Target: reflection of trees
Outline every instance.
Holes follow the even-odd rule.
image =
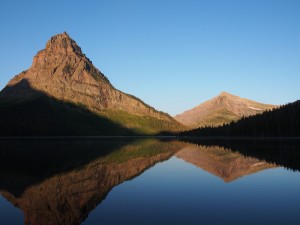
[[[211,138],[209,139],[186,139],[187,143],[188,142],[200,145],[213,146],[218,145],[226,148],[232,150],[230,151],[238,152],[247,157],[254,157],[260,160],[263,160],[269,163],[274,164],[278,166],[282,166],[292,170],[296,170],[300,171],[300,139],[225,139],[216,139]]]
[[[11,167],[5,168],[1,165],[1,178],[3,178],[0,184],[1,193],[11,202],[22,210],[25,215],[25,223],[28,225],[39,224],[37,225],[50,224],[80,224],[83,219],[102,201],[110,190],[115,186],[138,175],[148,168],[160,161],[166,160],[179,150],[186,144],[177,141],[167,142],[162,142],[158,140],[141,140],[128,143],[110,143],[115,147],[110,147],[108,142],[94,144],[92,140],[91,143],[76,141],[76,145],[70,141],[69,142],[78,158],[71,154],[73,150],[63,148],[68,142],[55,143],[55,146],[59,149],[55,154],[51,154],[50,149],[53,144],[44,145],[44,149],[23,149],[28,155],[28,169],[24,172]],[[43,159],[48,157],[50,163],[46,164],[42,171],[35,171],[35,169],[42,169],[42,165],[37,166],[32,164],[34,160],[38,160],[38,155]],[[68,157],[72,157],[68,165],[68,168],[64,168],[63,162],[68,162]],[[24,167],[26,159],[22,160]],[[85,149],[83,142],[88,146]],[[108,153],[106,148],[112,150]],[[12,194],[17,192],[18,196]],[[22,165],[16,168],[21,169]],[[84,156],[84,151],[88,156]],[[26,157],[26,153],[21,156]],[[28,180],[32,180],[31,184]]]

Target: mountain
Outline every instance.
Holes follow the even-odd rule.
[[[175,154],[177,157],[202,169],[221,178],[225,182],[231,182],[244,176],[250,175],[257,172],[267,169],[276,167],[276,165],[268,163],[264,160],[260,160],[254,157],[247,157],[238,152],[234,152],[226,148],[218,146],[191,145],[191,146],[186,147]]]
[[[248,116],[258,114],[264,111],[272,109],[278,106],[275,105],[264,104],[236,96],[226,92],[222,92],[216,97],[201,104],[174,117],[178,121],[183,124],[194,128],[208,126],[217,126],[222,125],[229,122],[238,120],[244,116]]]
[[[47,43],[45,48],[37,53],[30,68],[16,76],[12,79],[0,93],[0,116],[4,119],[0,123],[1,128],[0,133],[1,136],[11,136],[20,135],[24,136],[33,135],[111,135],[154,134],[164,131],[174,131],[182,129],[184,126],[177,122],[167,114],[156,110],[139,99],[131,95],[122,92],[113,87],[106,76],[101,73],[83,53],[81,49],[73,39],[65,32],[64,33],[53,36]]]
[[[300,137],[300,99],[298,101],[284,105],[270,111],[263,112],[262,114],[254,115],[244,118],[232,123],[217,127],[213,127],[199,128],[184,132],[181,133],[181,135],[188,136],[199,136],[238,137]]]

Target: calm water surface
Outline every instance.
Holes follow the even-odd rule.
[[[300,145],[295,141],[213,141],[190,140],[186,141],[149,139],[103,139],[33,140],[1,140],[0,161],[0,224],[24,224],[28,225],[53,224],[82,224],[86,225],[103,224],[263,224],[300,224]]]

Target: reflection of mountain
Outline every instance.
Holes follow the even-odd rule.
[[[283,165],[288,168],[299,169],[299,144],[283,142],[259,142],[240,140],[231,141],[227,139],[220,141],[209,139],[188,139],[195,144],[177,141],[166,141],[154,139],[132,139],[128,138],[98,139],[65,139],[58,139],[6,140],[0,139],[0,193],[13,204],[24,212],[26,225],[80,224],[97,205],[101,203],[112,188],[126,180],[134,178],[158,162],[166,160],[174,155],[211,173],[218,176],[227,182],[269,168],[279,165]]]
[[[207,147],[203,146],[199,146],[193,145],[194,146],[189,146],[178,152],[176,154],[177,157],[183,159],[183,160],[207,171],[221,178],[226,182],[230,182],[234,180],[250,174],[258,172],[262,170],[274,167],[276,166],[274,164],[270,164],[264,161],[254,158],[250,157],[246,157],[237,152],[233,152],[229,150],[222,147],[216,146]]]
[[[1,194],[13,204],[24,212],[25,216],[25,222],[27,225],[62,224],[80,224],[83,219],[102,201],[110,190],[115,186],[138,175],[148,168],[160,161],[166,160],[187,144],[179,142],[163,142],[156,140],[141,140],[127,145],[123,143],[123,147],[101,156],[90,161],[86,164],[81,164],[77,161],[77,168],[66,170],[60,170],[65,172],[44,176],[34,176],[35,182],[25,188],[18,197],[12,193],[20,193],[19,185],[24,186],[24,180],[29,179],[29,175],[20,170],[11,172],[9,177],[4,177],[6,184],[6,190],[2,188],[3,180],[0,184]],[[2,167],[0,175],[0,179],[9,172]],[[44,171],[53,171],[53,168],[44,168]],[[53,163],[46,166],[58,166]],[[35,165],[27,164],[28,167]],[[40,148],[40,153],[44,150]],[[86,152],[90,151],[87,147]],[[54,156],[59,158],[59,155]]]
[[[297,171],[300,171],[300,138],[247,138],[214,138],[191,138],[183,139],[187,142],[199,145],[211,146],[212,147],[218,145],[230,150],[230,151],[239,153],[246,157],[250,157],[265,161],[271,164],[273,164]]]

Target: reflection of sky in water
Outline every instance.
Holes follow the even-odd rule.
[[[14,225],[23,224],[24,218],[24,217],[21,211],[17,208],[16,208],[9,202],[5,199],[4,199],[2,195],[0,195],[0,224],[7,225]]]
[[[107,197],[89,216],[83,224],[123,224],[175,224],[223,224],[300,224],[300,217],[299,213],[300,205],[300,173],[282,168],[269,169],[247,176],[241,178],[227,184],[219,178],[191,164],[189,164],[173,156],[171,159],[165,162],[157,164],[135,179],[126,182],[116,187],[109,193]]]

